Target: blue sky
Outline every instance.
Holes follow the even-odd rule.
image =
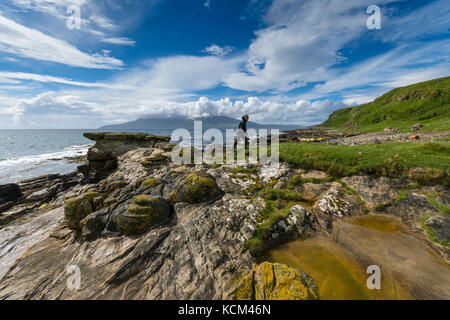
[[[143,118],[192,117],[223,115],[239,118],[244,113],[250,114],[252,120],[264,123],[281,123],[312,125],[324,121],[332,111],[346,106],[366,103],[395,87],[450,75],[450,2],[446,0],[424,1],[364,0],[138,0],[9,0],[0,3],[0,129],[21,128],[91,128]],[[381,29],[368,30],[366,22],[370,15],[366,12],[369,5],[377,5],[381,10]],[[80,10],[80,29],[67,27],[68,20],[73,14],[73,5]]]

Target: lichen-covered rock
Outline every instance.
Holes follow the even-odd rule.
[[[406,222],[413,225],[416,223],[413,221],[419,222],[426,214],[431,216],[438,213],[438,211],[428,200],[425,195],[411,191],[403,201],[394,205],[388,206],[385,210],[386,213],[395,215],[400,217]]]
[[[87,192],[75,197],[66,199],[65,203],[64,212],[68,227],[73,230],[80,230],[81,228],[80,222],[91,213],[95,211],[94,200],[98,194],[97,192],[93,191],[89,191]]]
[[[156,186],[161,184],[162,182],[161,180],[152,178],[148,178],[150,179],[146,179],[143,181],[142,182],[139,187],[140,190],[145,190]]]
[[[173,203],[181,202],[194,203],[200,203],[219,199],[223,194],[222,190],[218,186],[213,176],[207,173],[201,172],[195,172],[186,175],[181,178],[178,182],[178,186],[173,194],[171,199]]]
[[[225,299],[248,300],[315,300],[319,299],[318,289],[313,279],[309,275],[283,264],[265,262],[255,266],[251,272],[237,280],[231,282],[225,286],[233,288],[229,294],[225,293]]]
[[[156,164],[160,164],[165,162],[170,159],[167,155],[165,155],[162,153],[158,153],[155,155],[153,155],[144,159],[141,163],[144,166],[151,166]]]
[[[445,215],[436,214],[428,219],[425,224],[434,231],[433,232],[433,233],[437,240],[449,242],[450,240],[450,219],[449,215],[443,214]]]
[[[362,200],[370,207],[375,207],[378,205],[387,205],[393,203],[398,198],[399,190],[407,185],[407,182],[396,179],[386,178],[387,177],[374,178],[366,176],[350,176],[342,179],[348,186],[357,191]]]
[[[109,215],[109,209],[102,209],[102,210],[94,212],[90,214],[80,222],[82,229],[82,235],[83,239],[88,240],[93,240],[97,238],[101,233],[104,229],[107,223]]]
[[[332,188],[319,200],[317,204],[321,211],[327,214],[339,217],[342,217],[349,214],[349,209],[348,211],[349,202],[343,197],[343,193],[339,190]]]
[[[118,232],[127,235],[138,235],[147,232],[151,227],[167,220],[170,214],[170,210],[168,202],[164,198],[147,195],[141,195],[133,197],[133,201],[129,206],[127,211],[115,217],[115,224]]]

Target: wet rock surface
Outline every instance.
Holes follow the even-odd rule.
[[[56,206],[67,190],[80,183],[81,178],[77,172],[65,175],[54,174],[21,181],[16,184],[12,184],[0,186],[0,227],[4,226],[25,215],[47,206]]]
[[[375,265],[380,266],[382,274],[382,281],[381,286],[389,287],[393,285],[392,279],[395,279],[401,288],[409,293],[412,299],[450,299],[450,270],[449,266],[439,261],[435,255],[427,249],[425,245],[418,239],[408,234],[388,232],[383,232],[376,230],[371,230],[347,223],[343,223],[335,228],[333,236],[336,242],[345,249],[350,251],[364,266]]]

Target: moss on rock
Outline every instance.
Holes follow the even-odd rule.
[[[145,158],[141,163],[144,166],[149,166],[167,161],[170,158],[165,155],[161,153],[160,153],[153,156]]]
[[[311,277],[304,273],[288,266],[283,264],[264,262],[262,264],[256,265],[250,273],[243,277],[238,282],[231,294],[230,298],[240,300],[315,300],[319,299],[318,288],[314,281]]]
[[[116,217],[115,222],[116,227],[119,232],[126,235],[138,235],[146,232],[153,226],[166,220],[169,216],[170,210],[168,202],[164,198],[148,195],[142,195],[134,197],[126,212]]]
[[[171,199],[173,203],[181,202],[196,203],[200,203],[220,198],[223,194],[222,191],[218,186],[213,176],[207,173],[199,172],[195,172],[186,175],[179,180],[178,185]]]
[[[78,196],[66,199],[65,202],[64,212],[68,227],[74,230],[81,230],[80,221],[96,210],[95,209],[94,200],[98,194],[97,192],[93,191],[88,192]]]
[[[161,184],[162,182],[162,181],[158,179],[151,178],[143,181],[140,185],[139,189],[148,189]]]

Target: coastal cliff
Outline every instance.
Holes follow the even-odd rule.
[[[362,265],[383,261],[388,277],[409,281],[401,287],[411,298],[450,298],[450,289],[442,279],[450,280],[448,247],[444,243],[450,239],[449,217],[429,201],[428,194],[436,194],[433,200],[445,206],[449,205],[450,191],[441,185],[421,186],[408,179],[358,175],[336,178],[323,171],[297,168],[287,162],[282,162],[277,170],[260,164],[241,167],[234,165],[176,165],[170,161],[171,145],[168,138],[142,134],[112,133],[88,133],[87,137],[97,142],[88,152],[88,163],[80,167],[76,180],[53,195],[51,204],[41,206],[13,219],[2,229],[0,253],[0,299],[320,299],[320,287],[311,276],[279,261],[264,262],[266,251],[290,240],[320,237],[327,237],[346,250]],[[368,252],[359,243],[367,235],[347,220],[381,213],[399,219],[408,233],[392,240],[394,253]],[[440,263],[428,262],[423,274],[406,277],[403,269],[412,270],[424,256],[410,254],[405,242],[411,243],[417,252],[430,252]],[[68,269],[71,265],[79,268],[81,277],[80,287],[75,289],[67,287]],[[399,254],[409,259],[402,265],[394,261]],[[371,233],[368,241],[380,235]],[[428,236],[431,230],[435,241]]]

